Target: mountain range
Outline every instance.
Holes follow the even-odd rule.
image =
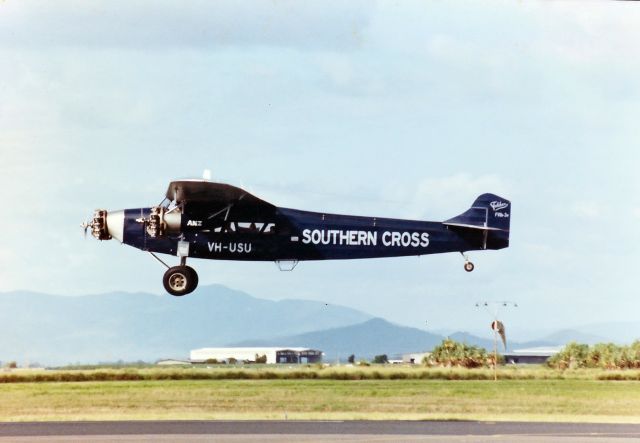
[[[288,299],[277,301],[261,299],[218,285],[200,287],[197,292],[185,297],[160,296],[146,293],[115,293],[81,296],[60,296],[21,291],[0,294],[0,361],[36,362],[47,365],[125,361],[152,361],[168,357],[186,359],[191,349],[203,347],[234,346],[261,346],[310,347],[325,351],[325,361],[344,360],[351,354],[368,359],[378,354],[397,355],[402,353],[427,351],[442,341],[443,335],[395,324],[354,309],[315,301]],[[509,343],[509,349],[542,346],[561,345],[571,341],[587,343],[612,341],[631,342],[640,330],[639,323],[618,327],[614,324],[559,331],[535,341]],[[493,340],[463,332],[447,334],[452,339],[492,349]],[[616,336],[603,336],[601,332],[617,332]]]
[[[310,347],[325,351],[325,360],[332,361],[339,359],[346,360],[349,355],[353,354],[358,358],[369,358],[380,354],[395,355],[404,353],[424,351],[431,349],[443,340],[442,336],[433,334],[414,328],[396,325],[380,318],[374,318],[358,324],[284,337],[280,337],[264,340],[248,340],[233,344],[237,346],[280,346],[285,345],[295,347]]]
[[[0,360],[36,361],[43,364],[57,364],[80,362],[154,360],[164,357],[187,357],[190,349],[209,346],[224,346],[229,343],[254,337],[261,338],[279,335],[294,334],[355,324],[368,320],[372,316],[353,309],[308,300],[289,300],[273,301],[256,298],[245,293],[216,285],[201,288],[195,293],[185,297],[161,296],[143,293],[116,293],[82,296],[57,296],[22,291],[0,294]]]

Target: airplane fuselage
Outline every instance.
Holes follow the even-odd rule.
[[[198,276],[195,270],[186,264],[187,258],[251,261],[275,261],[283,271],[283,263],[311,260],[359,259],[385,257],[412,256],[453,252],[506,248],[509,244],[511,202],[490,192],[480,195],[464,213],[441,222],[423,221],[331,214],[278,207],[232,185],[201,180],[178,180],[170,183],[162,204],[153,207],[110,211],[97,208],[91,221],[83,224],[84,229],[100,240],[116,239],[120,242],[151,253],[168,268],[163,277],[163,285],[170,294],[180,296],[193,292],[198,284]],[[170,266],[157,257],[156,253],[178,256],[181,263],[177,266]],[[474,264],[465,256],[464,271],[473,272]]]
[[[125,209],[123,243],[146,251],[176,255],[179,239],[189,244],[188,256],[193,258],[254,261],[351,259],[424,255],[447,252],[458,252],[485,249],[486,243],[480,232],[470,232],[453,228],[437,222],[330,214],[283,208],[277,208],[275,215],[256,223],[251,221],[227,221],[224,227],[206,229],[208,221],[199,215],[186,213],[181,215],[181,234],[151,238],[138,220],[149,216],[150,208]],[[499,233],[492,233],[493,249],[500,249]],[[509,243],[506,235],[504,247]]]

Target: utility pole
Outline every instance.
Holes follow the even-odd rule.
[[[516,308],[518,307],[517,303],[510,301],[479,301],[474,305],[478,308],[484,307],[488,311],[492,318],[491,329],[493,330],[494,340],[494,357],[493,361],[494,375],[494,381],[497,381],[497,347],[498,335],[502,327],[502,334],[504,334],[504,326],[498,319],[498,313],[501,308],[513,307]],[[506,349],[506,339],[505,341],[505,351]]]

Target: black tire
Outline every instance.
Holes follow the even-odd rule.
[[[464,265],[464,267],[465,271],[470,272],[472,272],[473,271],[475,267],[473,263],[471,262],[466,262]]]
[[[188,289],[188,293],[190,293],[194,291],[197,287],[199,282],[199,278],[197,272],[192,268],[188,266],[186,266],[187,271],[191,273],[192,274],[192,278]]]
[[[197,285],[197,275],[192,268],[185,266],[176,266],[168,269],[163,276],[163,286],[168,293],[174,296],[183,296],[193,291]]]

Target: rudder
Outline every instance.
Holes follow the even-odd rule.
[[[494,194],[487,193],[479,196],[474,202],[470,209],[459,215],[443,222],[446,226],[450,226],[456,229],[484,231],[485,235],[484,246],[485,249],[500,249],[508,246],[511,214],[511,202],[508,200]]]

